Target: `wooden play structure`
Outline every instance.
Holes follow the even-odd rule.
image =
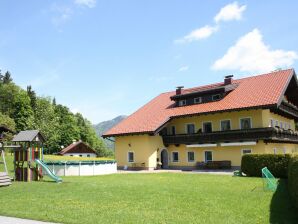
[[[7,186],[11,185],[11,180],[9,176],[8,177],[8,172],[6,163],[5,158],[5,153],[2,147],[2,143],[0,143],[0,149],[1,159],[0,164],[3,164],[4,168],[4,172],[1,172],[0,170],[0,186]]]
[[[43,160],[43,144],[45,139],[41,133],[37,130],[30,130],[28,131],[22,131],[15,136],[12,141],[16,144],[13,148],[14,154],[14,161],[15,181],[25,181],[27,182],[40,180],[42,177],[42,169],[40,165],[35,160]]]
[[[3,165],[3,170],[0,170],[0,187],[3,186],[7,186],[11,185],[11,179],[8,174],[7,163],[6,165],[5,155],[4,146],[3,142],[5,138],[8,133],[13,134],[14,132],[8,128],[4,126],[1,125],[0,128],[0,165]]]

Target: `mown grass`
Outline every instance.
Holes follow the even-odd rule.
[[[275,195],[274,206],[272,204],[273,193],[262,191],[262,182],[260,178],[246,178],[226,176],[204,175],[186,173],[160,173],[158,174],[118,174],[88,177],[63,177],[63,184],[58,184],[49,181],[25,183],[15,181],[11,187],[0,188],[1,207],[0,215],[11,216],[64,223],[238,223],[273,223],[277,220],[283,220],[283,223],[295,223],[297,218],[287,198],[286,189],[279,191],[279,195]]]
[[[288,193],[285,181],[281,181],[276,193],[262,191],[262,178],[247,178],[213,175],[204,175],[185,173],[160,173],[158,174],[121,174],[87,177],[63,177],[63,184],[57,184],[45,178],[45,181],[28,183],[18,182],[13,182],[12,186],[0,188],[1,209],[0,215],[10,216],[63,223],[197,223],[297,223],[298,217],[289,200]],[[13,173],[12,157],[8,155],[6,159],[9,171]]]

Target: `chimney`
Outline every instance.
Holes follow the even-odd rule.
[[[176,95],[181,95],[182,91],[182,89],[185,87],[183,86],[180,86],[176,87]]]
[[[226,77],[225,75],[224,84],[224,85],[228,85],[232,84],[233,76],[234,75],[227,75]]]

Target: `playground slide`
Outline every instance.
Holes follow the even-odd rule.
[[[51,171],[47,165],[38,159],[36,159],[35,162],[41,166],[46,172],[50,178],[54,180],[58,183],[62,182],[62,178],[61,178],[57,176]]]

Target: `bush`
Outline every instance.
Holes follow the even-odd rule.
[[[287,154],[286,155],[264,154],[247,154],[242,157],[241,167],[241,171],[247,175],[247,176],[260,177],[262,176],[261,168],[267,167],[274,176],[278,178],[287,178],[288,174],[288,166],[291,156]]]
[[[289,163],[288,172],[288,184],[290,195],[297,209],[298,209],[298,156],[291,158]]]

